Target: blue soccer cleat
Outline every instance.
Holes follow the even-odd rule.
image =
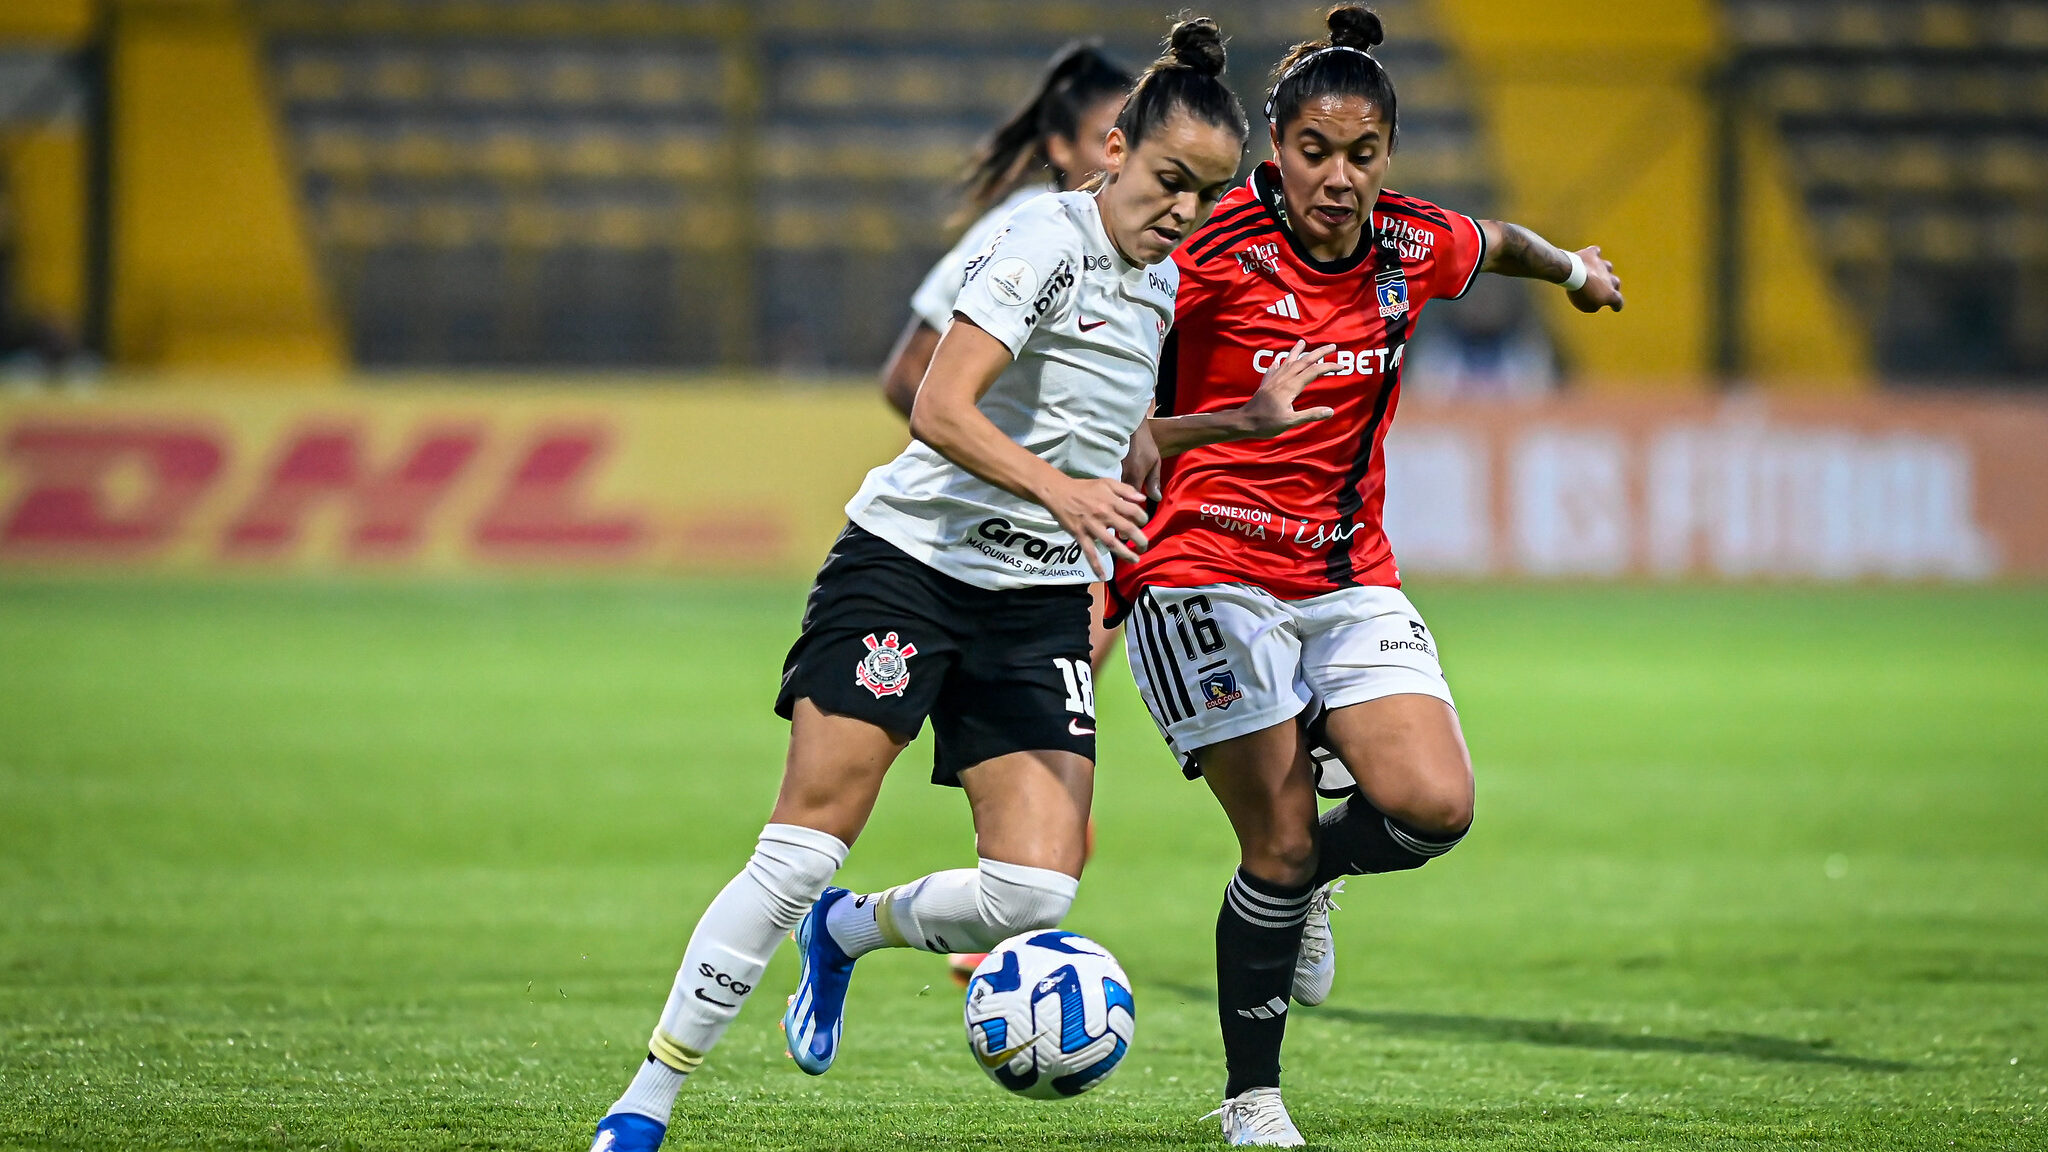
[[[852,894],[848,889],[828,886],[797,927],[793,936],[803,957],[800,981],[782,1019],[788,1052],[799,1067],[808,1074],[820,1075],[828,1071],[836,1057],[843,1026],[843,1005],[855,960],[844,953],[824,925],[832,905]]]
[[[629,1112],[619,1112],[608,1115],[599,1122],[590,1152],[654,1152],[661,1146],[667,1126],[649,1117]]]

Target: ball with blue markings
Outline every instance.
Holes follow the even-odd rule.
[[[1000,943],[976,968],[967,986],[964,1015],[969,1048],[986,1074],[1011,1092],[1031,1098],[1052,1099],[1076,1096],[1102,1084],[1126,1056],[1133,1040],[1135,1008],[1128,978],[1109,951],[1086,937],[1066,931],[1045,930],[1022,934]]]

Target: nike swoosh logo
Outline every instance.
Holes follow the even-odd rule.
[[[711,1004],[727,1008],[733,1008],[738,1006],[733,1003],[729,1003],[715,999],[706,995],[700,987],[692,990],[697,998]]]
[[[1091,323],[1084,320],[1078,322],[1079,331],[1088,332],[1109,322],[1105,320],[1099,320]]]
[[[1078,736],[1094,735],[1096,732],[1095,728],[1084,728],[1079,725],[1078,720],[1070,719],[1069,724],[1069,731],[1071,735]]]
[[[984,1055],[977,1051],[977,1057],[984,1067],[991,1070],[1002,1067],[1031,1046],[1039,1037],[1034,1037],[1019,1044],[996,1053]]]

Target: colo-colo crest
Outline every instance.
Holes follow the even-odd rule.
[[[1374,287],[1380,317],[1389,319],[1405,317],[1409,310],[1409,288],[1401,258],[1398,241],[1392,235],[1382,234],[1377,242],[1387,260],[1387,266],[1376,274]]]

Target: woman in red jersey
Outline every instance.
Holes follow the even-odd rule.
[[[1384,189],[1396,139],[1396,89],[1369,49],[1383,41],[1379,18],[1363,6],[1341,6],[1328,13],[1329,40],[1297,45],[1280,64],[1266,113],[1277,162],[1262,164],[1175,253],[1181,275],[1173,335],[1151,431],[1165,457],[1164,498],[1146,529],[1153,547],[1116,578],[1129,619],[1129,658],[1145,702],[1189,775],[1204,777],[1241,842],[1241,866],[1227,887],[1217,927],[1218,998],[1228,1069],[1222,1124],[1231,1144],[1299,1146],[1303,1141],[1279,1099],[1279,1055],[1289,1001],[1320,1003],[1333,977],[1327,898],[1339,877],[1416,868],[1458,843],[1472,820],[1474,789],[1471,765],[1432,635],[1405,596],[1381,523],[1384,489],[1383,438],[1395,411],[1406,340],[1427,300],[1460,296],[1480,271],[1559,282],[1582,312],[1621,308],[1620,283],[1596,246],[1568,253],[1517,225],[1475,219]],[[1349,798],[1318,819],[1317,787]],[[1238,442],[1292,424],[1303,425],[1268,442]]]

